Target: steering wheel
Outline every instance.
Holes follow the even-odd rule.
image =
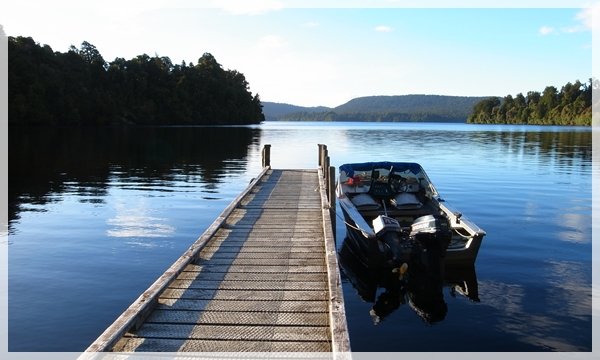
[[[391,173],[389,176],[388,180],[388,184],[390,188],[393,192],[406,192],[408,188],[408,185],[406,179],[399,175],[398,175]]]

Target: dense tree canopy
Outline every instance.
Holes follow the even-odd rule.
[[[10,124],[29,125],[39,124],[60,125],[96,125],[121,123],[151,125],[258,124],[265,119],[258,94],[252,95],[244,75],[234,70],[224,70],[211,53],[205,53],[196,64],[173,64],[168,57],[141,55],[129,60],[117,58],[110,63],[106,62],[94,45],[84,41],[79,49],[73,46],[65,53],[55,52],[47,45],[39,45],[30,37],[9,37],[9,61],[8,68],[9,90],[8,99]]]
[[[578,80],[573,83],[566,83],[559,92],[555,86],[547,86],[543,92],[529,91],[525,97],[521,92],[515,96],[508,95],[503,98],[493,97],[485,99],[477,103],[467,121],[471,123],[496,123],[519,124],[566,125],[591,125],[592,115],[592,91],[598,90],[598,81],[590,79],[589,83],[582,83]]]

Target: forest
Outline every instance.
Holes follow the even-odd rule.
[[[325,112],[299,112],[287,114],[280,117],[279,120],[288,121],[324,121],[363,122],[454,122],[465,123],[465,116],[446,114],[439,114],[427,112],[416,113],[402,112],[364,112],[338,113],[334,111],[329,111]]]
[[[355,98],[343,104],[333,108],[321,107],[301,107],[287,104],[263,103],[263,110],[267,120],[300,121],[353,121],[386,122],[464,122],[472,111],[474,105],[486,97],[472,97],[429,95],[416,95],[375,96],[368,96]]]
[[[54,52],[50,46],[37,44],[31,37],[8,37],[8,86],[9,125],[49,125],[62,126],[127,124],[146,125],[196,125],[257,124],[264,120],[260,98],[249,91],[249,85],[243,74],[235,70],[224,70],[211,53],[204,53],[198,60],[197,64],[189,63],[173,64],[169,58],[143,54],[129,60],[118,58],[111,62],[105,61],[96,46],[84,41],[79,49],[73,46],[65,53]]]
[[[573,83],[568,83],[562,87],[560,91],[554,86],[547,86],[542,93],[535,91],[529,91],[525,97],[521,92],[515,96],[508,95],[503,98],[497,97],[490,97],[479,102],[474,106],[472,114],[467,119],[467,123],[506,124],[562,125],[577,125],[590,126],[592,122],[592,91],[598,91],[598,80],[589,79],[589,83],[582,83],[578,80]]]

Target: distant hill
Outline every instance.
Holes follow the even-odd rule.
[[[281,120],[286,115],[296,113],[305,113],[324,112],[329,111],[332,109],[327,107],[322,106],[316,107],[305,107],[282,103],[266,102],[262,102],[263,108],[263,113],[265,116],[265,120],[270,121],[274,121]]]
[[[464,122],[472,112],[474,105],[487,97],[471,97],[428,95],[401,95],[397,96],[372,96],[356,98],[334,108],[320,107],[303,107],[286,104],[282,104],[263,102],[263,110],[266,120],[311,121],[389,121],[393,122],[408,121],[451,122]]]

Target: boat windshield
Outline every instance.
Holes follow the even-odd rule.
[[[347,192],[368,192],[370,187],[373,182],[384,183],[390,183],[401,182],[411,184],[418,184],[418,186],[408,187],[408,189],[414,189],[421,188],[431,195],[437,196],[437,193],[420,165],[415,163],[377,162],[346,164],[339,167],[339,180],[340,184],[345,185]],[[405,192],[407,188],[402,187]]]

